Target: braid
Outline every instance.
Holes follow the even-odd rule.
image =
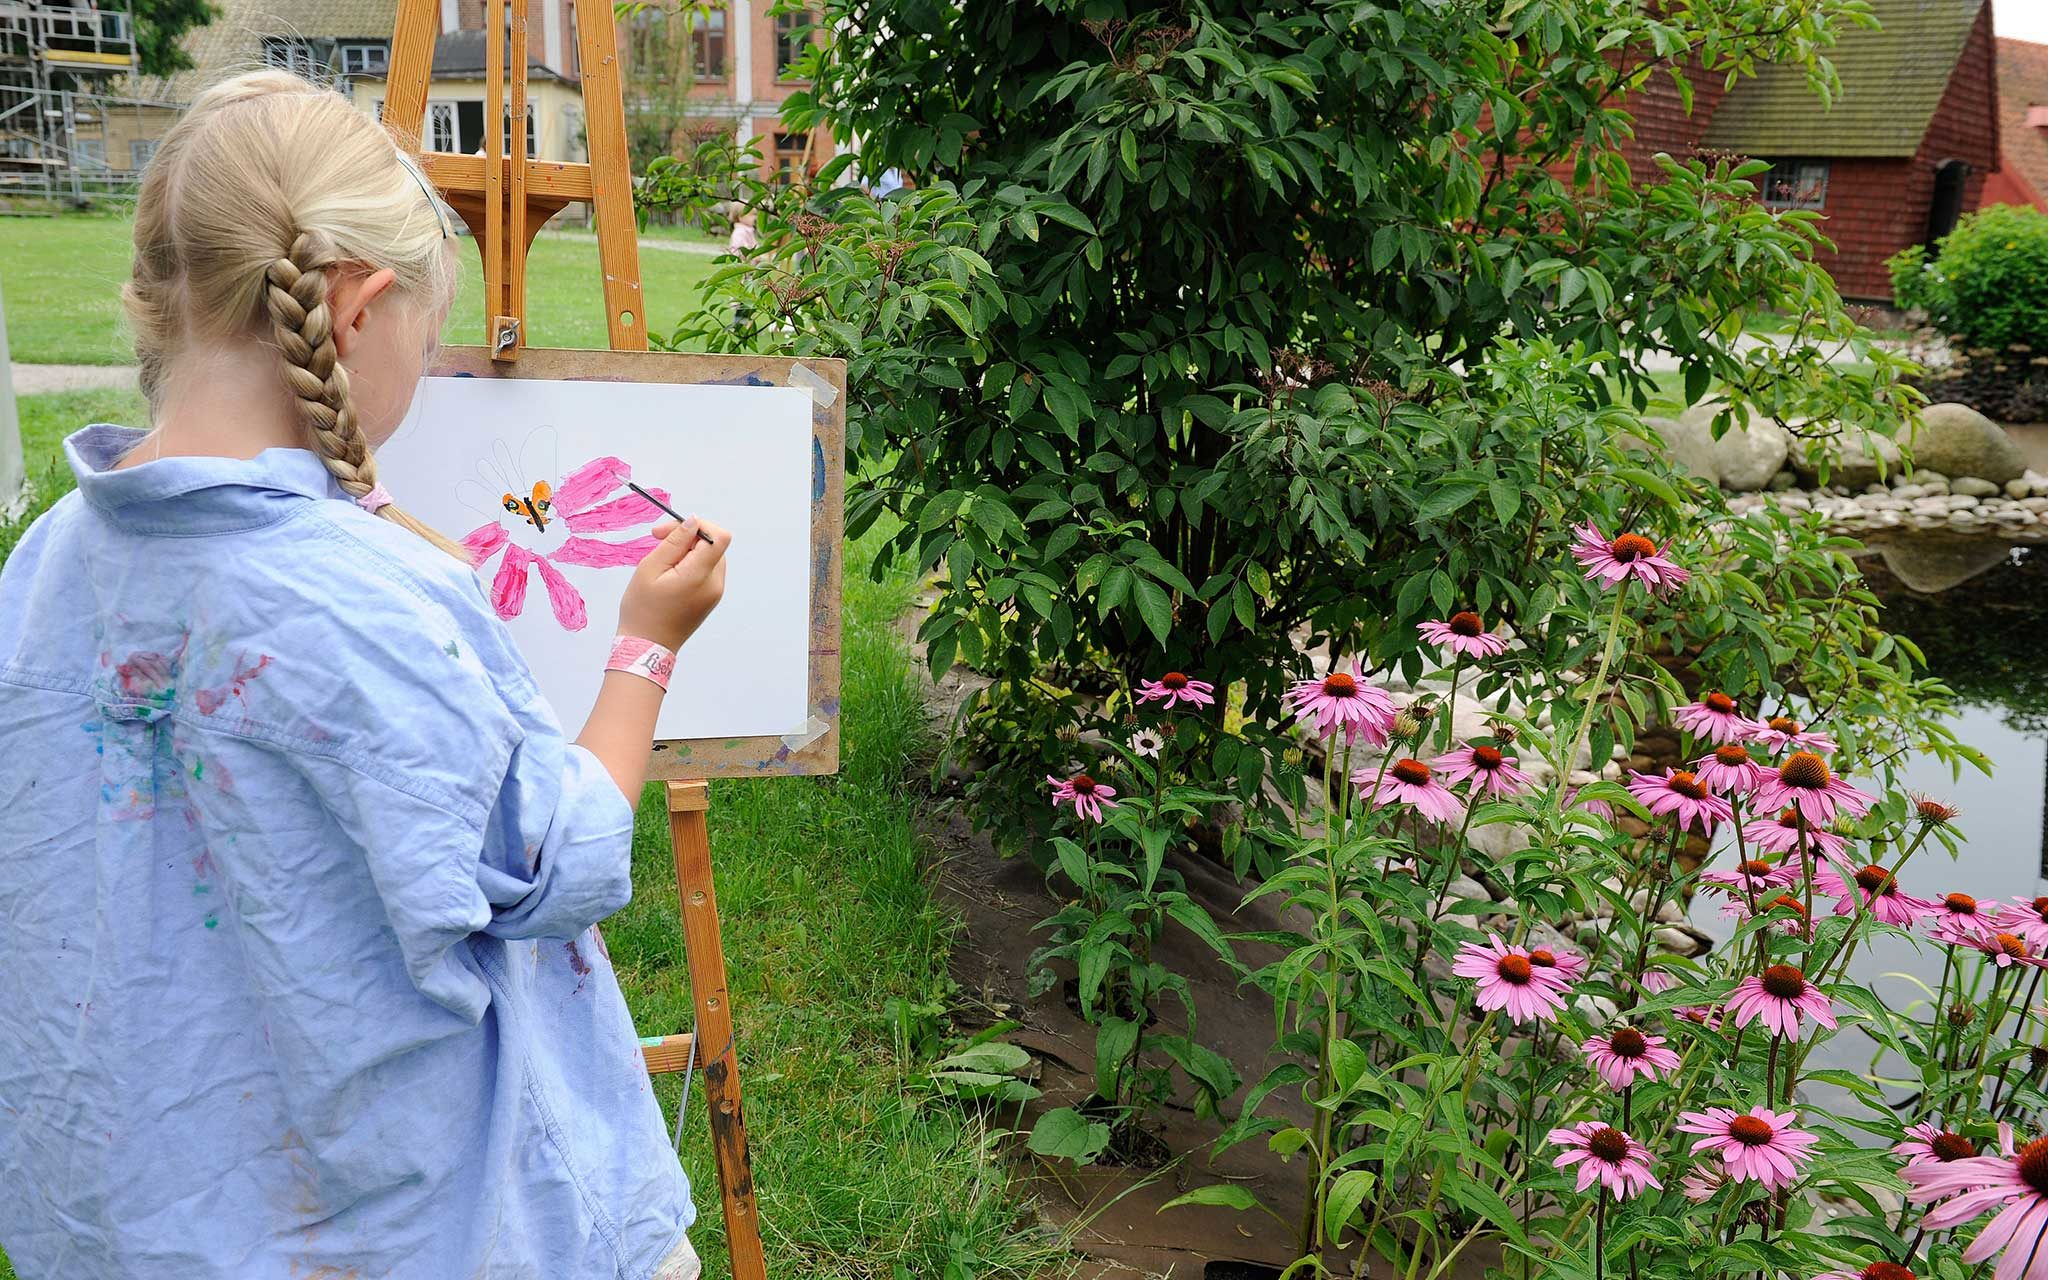
[[[329,305],[327,269],[341,260],[330,238],[317,232],[303,232],[296,237],[287,255],[271,262],[265,270],[265,298],[274,337],[283,357],[283,374],[298,406],[300,419],[312,436],[317,453],[340,487],[352,498],[362,498],[377,485],[377,467],[368,440],[359,424],[350,395],[348,373],[338,360]],[[472,558],[464,547],[387,502],[374,513],[416,533],[466,563]]]

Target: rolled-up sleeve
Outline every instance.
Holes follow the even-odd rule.
[[[556,732],[527,737],[513,755],[491,817],[476,880],[491,908],[491,919],[482,931],[502,938],[573,937],[624,906],[630,900],[633,811],[608,772],[589,750],[566,741]]]

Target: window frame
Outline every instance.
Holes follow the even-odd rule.
[[[433,152],[454,153],[459,143],[457,124],[456,103],[451,100],[440,100],[427,103],[425,150]],[[442,144],[442,131],[445,127],[445,145]]]
[[[817,18],[809,9],[778,13],[774,16],[775,61],[775,79],[779,82],[801,82],[804,78],[792,73],[793,64],[812,46],[811,29],[817,25]],[[798,31],[802,33],[801,48],[795,43]]]
[[[731,76],[731,51],[728,8],[721,5],[704,10],[701,23],[692,20],[690,30],[691,75],[697,82],[722,83]]]
[[[1820,211],[1825,209],[1831,177],[1831,161],[1826,158],[1802,157],[1789,157],[1770,161],[1770,168],[1760,176],[1759,192],[1761,201],[1766,208],[1775,211]],[[1775,192],[1783,174],[1793,190],[1788,197],[1781,197]]]
[[[337,59],[340,71],[344,76],[386,76],[389,71],[389,45],[383,41],[360,40],[341,42],[337,48]],[[374,55],[374,62],[370,56],[361,58],[361,65],[351,65],[352,55]]]

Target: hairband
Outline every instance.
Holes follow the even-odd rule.
[[[354,499],[357,505],[367,512],[374,514],[383,507],[393,505],[395,501],[381,483],[377,483],[362,495]]]
[[[456,237],[446,211],[446,206],[434,190],[424,174],[409,157],[400,151],[398,155],[401,165],[420,187],[435,215],[445,240]]]

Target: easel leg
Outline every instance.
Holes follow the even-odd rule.
[[[708,784],[697,782],[671,782],[666,787],[687,960],[695,1005],[695,1034],[708,1111],[734,1280],[765,1280],[766,1270],[758,1224],[712,870],[707,828]]]

